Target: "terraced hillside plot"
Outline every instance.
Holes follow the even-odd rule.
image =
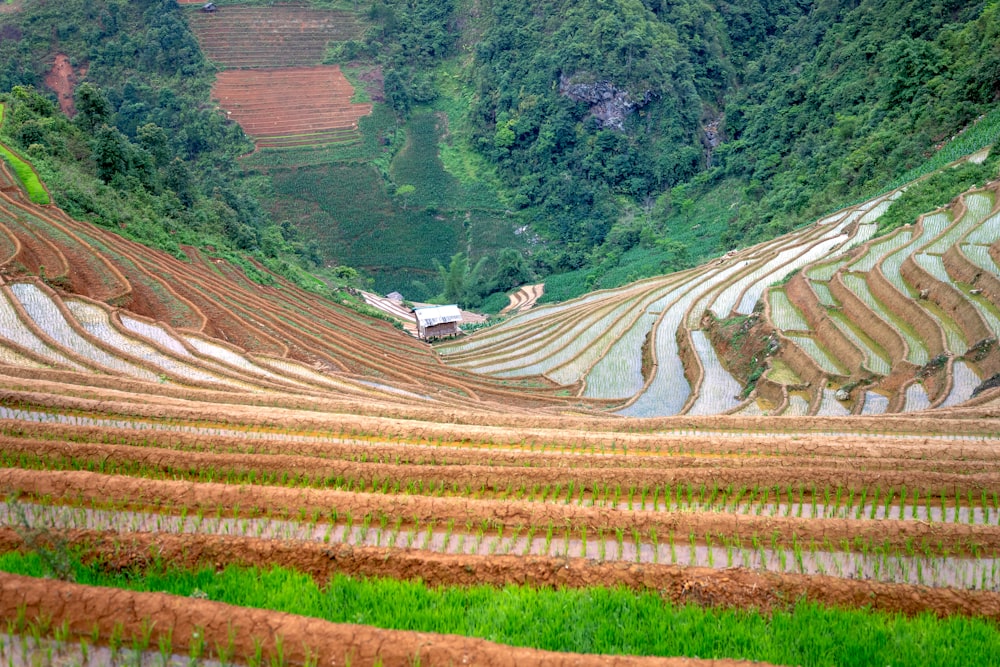
[[[189,22],[207,58],[227,68],[285,67],[320,64],[328,43],[359,38],[364,27],[355,14],[347,11],[314,9],[305,3],[276,3],[269,6],[253,6],[228,4],[215,13],[188,11]]]
[[[117,663],[177,664],[179,655],[245,665],[338,663],[359,665],[472,664],[698,667],[668,656],[712,655],[712,667],[736,667],[724,659],[765,659],[784,664],[926,664],[929,646],[940,664],[994,663],[1000,647],[1000,388],[971,394],[991,372],[990,347],[922,369],[886,355],[852,318],[875,311],[818,303],[809,286],[834,288],[845,304],[879,291],[877,259],[869,273],[807,254],[820,243],[851,245],[834,226],[873,207],[854,207],[827,222],[692,269],[532,310],[436,349],[341,303],[299,288],[274,273],[264,286],[203,249],[183,246],[189,262],[147,249],[49,208],[29,207],[38,224],[8,230],[6,257],[16,256],[22,235],[57,258],[67,245],[100,252],[131,301],[83,295],[23,268],[0,284],[0,490],[0,622],[0,658],[27,645],[39,652],[79,640],[95,664],[126,646]],[[403,251],[440,252],[448,221],[421,210],[408,238],[387,239],[382,225],[389,196],[340,166],[320,181],[310,169],[288,170],[280,186],[307,189],[318,207],[348,191],[372,224],[336,229],[359,253],[381,242]],[[720,325],[708,309],[723,296],[724,313],[752,303],[768,288],[766,308]],[[992,313],[987,295],[956,279],[952,296]],[[898,658],[911,640],[878,642],[871,637],[921,637],[908,662]],[[767,285],[798,261],[806,273],[778,286]],[[37,536],[46,536],[65,558],[46,558]],[[11,204],[0,173],[0,212]],[[233,628],[267,628],[260,637]],[[982,317],[998,333],[1000,319]]]
[[[238,122],[247,134],[254,138],[258,146],[273,148],[300,146],[315,146],[359,140],[358,120],[371,112],[371,104],[355,104],[350,101],[354,90],[337,65],[255,70],[230,70],[219,73],[211,93],[230,118]]]

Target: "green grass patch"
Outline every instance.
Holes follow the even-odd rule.
[[[270,609],[339,622],[355,623],[387,628],[479,637],[504,644],[564,652],[747,659],[783,664],[820,665],[991,665],[1000,650],[1000,633],[993,622],[959,617],[939,619],[927,614],[912,618],[863,610],[830,609],[805,601],[766,617],[758,611],[674,606],[656,594],[604,588],[554,590],[515,586],[498,589],[483,586],[430,588],[420,583],[381,579],[355,579],[337,574],[322,588],[307,575],[280,568],[265,570],[229,567],[219,573],[212,568],[193,571],[162,567],[152,572],[106,573],[97,565],[82,566],[78,560],[72,564],[78,583],[148,591],[160,591],[187,597],[198,590],[213,600],[246,607]],[[0,557],[0,570],[42,577],[45,569],[38,556],[9,553]]]
[[[40,205],[47,205],[51,203],[50,197],[36,174],[30,165],[11,151],[5,145],[0,144],[0,153],[12,168],[26,191],[31,201]]]
[[[590,291],[619,287],[641,279],[670,273],[685,268],[689,261],[683,253],[679,255],[675,248],[656,245],[652,247],[638,246],[624,253],[609,255],[597,266],[550,276],[545,279],[545,291],[539,303],[555,303],[578,297]]]
[[[464,206],[464,199],[461,184],[445,170],[438,154],[438,140],[446,120],[431,112],[414,113],[406,127],[406,142],[391,163],[389,173],[397,188],[413,188],[406,198],[410,205],[451,209]]]
[[[450,213],[443,214],[427,208],[404,207],[391,196],[378,172],[370,166],[362,164],[339,164],[272,172],[274,195],[271,206],[275,220],[292,220],[306,237],[315,239],[328,263],[350,265],[374,273],[379,291],[399,290],[408,295],[414,279],[433,277],[433,259],[446,264],[451,255],[459,251],[463,232],[461,216]],[[430,295],[414,295],[419,299]]]
[[[988,146],[994,146],[994,154],[996,145],[1000,138],[1000,106],[986,114],[962,133],[951,140],[923,164],[900,177],[891,189],[900,186],[932,172],[966,156],[970,155]]]
[[[981,165],[966,162],[949,169],[944,169],[912,185],[893,203],[878,221],[878,234],[885,234],[905,224],[914,223],[919,215],[930,212],[939,207],[947,205],[952,199],[971,187],[984,185],[986,181],[997,177],[1000,160],[994,153]]]
[[[698,187],[680,187],[662,198],[669,198],[669,206],[666,201],[658,202],[658,208],[667,212],[657,223],[662,227],[662,238],[684,244],[692,261],[698,263],[721,254],[729,249],[720,246],[720,239],[723,233],[736,218],[743,198],[742,187],[737,181],[729,179],[699,191]],[[658,217],[654,212],[654,220]]]

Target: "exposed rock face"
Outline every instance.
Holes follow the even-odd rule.
[[[721,127],[721,118],[717,118],[706,124],[703,129],[704,135],[703,143],[704,143],[706,155],[706,167],[712,167],[712,156],[715,148],[722,143]]]
[[[641,100],[635,102],[627,91],[617,88],[612,81],[604,80],[588,83],[571,83],[573,78],[564,75],[560,77],[559,93],[575,101],[581,101],[590,104],[590,112],[599,122],[602,128],[621,130],[628,115],[636,109],[648,104],[653,98],[653,91],[646,91]]]

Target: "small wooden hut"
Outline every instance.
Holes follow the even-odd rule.
[[[460,332],[459,325],[462,319],[461,311],[457,305],[443,305],[445,306],[423,307],[414,309],[414,314],[417,320],[418,337],[424,340],[457,334]]]

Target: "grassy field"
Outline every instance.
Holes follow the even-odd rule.
[[[673,605],[654,593],[602,588],[550,590],[522,586],[493,587],[429,587],[419,582],[335,576],[322,587],[309,576],[280,567],[263,570],[240,568],[185,570],[166,565],[128,574],[110,574],[99,564],[84,565],[73,562],[76,582],[142,591],[161,591],[184,597],[200,594],[229,604],[288,612],[343,623],[363,623],[383,628],[479,637],[511,645],[549,650],[616,655],[696,655],[703,658],[732,658],[811,666],[840,665],[991,665],[1000,645],[1000,632],[994,624],[979,619],[919,617],[826,608],[810,603],[789,603],[789,608],[767,615],[755,610],[732,610]],[[0,570],[43,577],[46,569],[38,557],[10,553],[0,556]]]

